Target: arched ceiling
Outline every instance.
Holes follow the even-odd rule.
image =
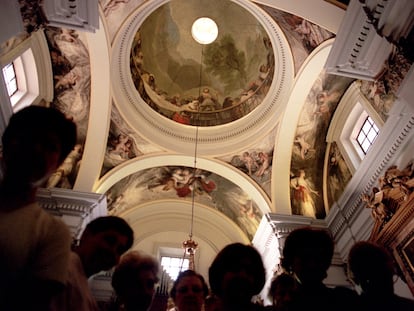
[[[323,66],[343,11],[321,0],[296,3],[299,14],[281,2],[280,9],[268,3],[257,3],[245,0],[229,1],[130,0],[122,2],[101,0],[100,28],[93,35],[51,28],[45,30],[50,48],[63,58],[52,59],[56,81],[54,104],[78,121],[82,135],[83,153],[73,185],[73,190],[98,192],[107,194],[109,213],[120,215],[130,220],[138,237],[136,247],[145,247],[148,252],[154,252],[154,247],[167,243],[168,237],[175,237],[173,243],[179,248],[182,242],[175,239],[180,235],[185,239],[188,234],[188,207],[194,199],[195,234],[211,253],[208,258],[230,240],[247,241],[252,239],[263,215],[270,212],[288,215],[296,212],[291,205],[292,159],[297,151],[295,143],[297,126],[303,109],[324,84]],[[201,46],[192,41],[189,30],[193,20],[206,15],[216,20],[219,30],[218,39],[212,45]],[[317,6],[336,16],[336,21],[317,10]],[[58,61],[70,63],[71,71],[65,72]],[[215,97],[204,103],[205,88]],[[236,62],[239,67],[231,72],[228,61]],[[220,234],[229,237],[228,241],[219,239]],[[189,104],[197,100],[196,110]]]
[[[190,231],[191,217],[191,204],[180,201],[165,200],[147,204],[134,209],[119,213],[118,215],[125,218],[135,229],[135,242],[133,247],[137,249],[144,249],[151,253],[158,255],[162,255],[163,248],[169,248],[176,249],[181,247],[180,243],[186,239],[184,232]],[[208,268],[214,257],[225,245],[236,242],[249,243],[249,239],[247,239],[245,234],[231,221],[213,208],[209,208],[205,206],[197,206],[197,213],[194,219],[194,230],[192,238],[198,243],[198,249],[195,260],[198,271],[204,275],[208,276]],[[183,253],[179,251],[178,256],[183,256]]]
[[[247,239],[252,239],[251,226],[257,226],[262,215],[268,212],[291,214],[289,181],[291,177],[290,164],[297,118],[306,96],[305,88],[309,91],[321,70],[330,47],[329,40],[322,46],[306,50],[302,35],[294,30],[294,25],[300,25],[303,18],[266,6],[261,6],[248,1],[219,1],[213,5],[197,6],[198,2],[186,1],[184,7],[181,1],[131,1],[108,10],[103,1],[103,28],[109,41],[109,63],[93,51],[97,43],[89,44],[90,53],[99,57],[100,70],[108,70],[111,87],[109,125],[109,136],[106,149],[102,155],[104,166],[97,180],[86,167],[96,165],[96,157],[84,155],[75,188],[86,187],[86,180],[93,181],[93,190],[108,194],[110,213],[124,213],[142,209],[142,205],[169,199],[179,199],[188,204],[192,197],[178,192],[177,176],[182,179],[186,169],[192,170],[196,166],[200,174],[214,189],[204,190],[195,198],[196,202],[214,209],[241,229]],[[227,49],[220,44],[226,37],[239,54],[245,56],[243,83],[226,83],[230,77],[207,71],[208,63],[201,61],[201,49],[205,55],[208,46],[201,46],[190,38],[191,23],[199,16],[213,16],[219,28],[216,50]],[[219,119],[225,97],[238,99],[261,79],[261,65],[265,65],[267,84],[265,90],[252,94],[256,100],[252,108],[247,108],[233,119]],[[204,113],[191,111],[187,102],[179,107],[176,100],[196,99],[205,87],[217,94],[218,107]],[[125,157],[113,153],[122,135],[131,147],[130,156]],[[174,119],[173,113],[185,111],[192,114],[190,125]],[[217,123],[199,122],[203,118],[211,118],[212,113],[217,115]],[[96,106],[96,117],[102,119],[102,103]],[[332,36],[327,31],[318,44]],[[149,75],[155,77],[155,85],[150,86]],[[218,56],[212,50],[209,61]],[[101,85],[96,96],[102,97]],[[177,183],[168,190],[172,180]],[[151,37],[151,27],[157,35]],[[291,96],[296,87],[298,95]],[[202,80],[197,80],[197,69]],[[91,100],[91,112],[95,105]],[[230,14],[233,18],[222,19]],[[194,164],[195,151],[198,159]]]
[[[137,6],[127,15],[112,38],[110,72],[114,106],[117,112],[112,112],[112,131],[115,135],[130,133],[130,143],[138,145],[136,136],[154,146],[159,156],[148,152],[108,169],[96,186],[96,191],[106,191],[111,203],[120,204],[115,198],[123,193],[122,201],[138,201],[125,198],[130,187],[142,187],[147,182],[152,190],[154,180],[148,180],[148,174],[156,175],[157,184],[164,185],[172,180],[177,183],[176,177],[187,167],[193,169],[195,151],[198,158],[196,165],[217,188],[210,194],[212,202],[223,199],[223,194],[216,197],[216,193],[227,191],[218,186],[222,177],[240,190],[235,193],[252,200],[256,214],[254,224],[265,213],[270,211],[291,214],[289,181],[291,177],[290,163],[297,120],[302,107],[307,99],[305,89],[310,90],[322,69],[330,47],[329,41],[317,47],[332,36],[328,31],[318,28],[321,33],[319,40],[311,47],[305,45],[303,37],[294,27],[299,27],[304,19],[269,7],[262,7],[247,1],[207,1],[204,6],[195,1],[150,1]],[[202,16],[210,16],[218,23],[219,35],[215,43],[203,46],[194,41],[190,35],[192,22]],[[228,67],[224,75],[222,65],[241,54],[239,61],[243,66],[230,75]],[[214,107],[203,108],[203,92],[207,88],[214,96]],[[243,208],[234,213],[226,211],[221,212],[242,227],[246,226],[237,215]],[[134,191],[134,195],[145,201],[155,197]],[[231,107],[222,108],[227,96],[233,100]],[[189,105],[196,99],[199,105],[194,108]],[[284,180],[279,187],[272,186],[276,181]],[[118,207],[109,207],[110,211],[116,214]],[[220,56],[227,55],[228,59],[217,61]],[[187,118],[175,119],[176,113]],[[292,90],[296,87],[298,91],[292,98]],[[213,64],[219,67],[214,72]],[[225,119],[226,114],[234,117]],[[127,208],[140,208],[134,205]]]

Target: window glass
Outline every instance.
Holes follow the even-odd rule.
[[[379,129],[373,120],[369,115],[365,120],[361,127],[356,139],[363,153],[366,154],[374,142],[379,133]]]
[[[171,257],[166,256],[162,256],[161,261],[161,265],[166,272],[168,273],[171,278],[171,279],[175,280],[180,272],[188,269],[189,267],[189,259],[187,258]]]
[[[17,82],[15,69],[14,67],[14,63],[12,62],[3,67],[3,73],[4,79],[6,84],[9,97],[11,97],[17,92],[18,88]]]

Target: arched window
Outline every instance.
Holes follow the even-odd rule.
[[[4,94],[1,99],[3,104],[9,102],[14,112],[23,108],[29,105],[36,104],[42,101],[51,102],[53,99],[53,76],[49,50],[45,36],[42,30],[31,33],[31,36],[0,57],[0,65],[3,70],[3,78],[9,94]]]
[[[357,81],[352,84],[344,95],[335,112],[327,136],[327,142],[336,142],[341,153],[344,158],[347,165],[351,172],[355,172],[377,137],[384,122],[369,102],[362,93],[359,86],[361,82]]]

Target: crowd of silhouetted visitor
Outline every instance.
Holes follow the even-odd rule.
[[[101,271],[113,270],[111,283],[114,291],[114,297],[104,311],[251,311],[268,310],[283,311],[316,310],[321,311],[344,310],[414,310],[414,301],[394,294],[395,264],[392,257],[384,247],[368,241],[361,241],[354,244],[349,252],[348,267],[349,278],[353,284],[348,287],[328,287],[324,282],[334,254],[334,240],[327,230],[305,227],[296,229],[289,233],[285,240],[281,259],[281,268],[271,281],[268,296],[271,304],[265,307],[258,295],[263,292],[266,280],[266,270],[260,254],[252,245],[237,243],[226,245],[213,260],[208,271],[208,283],[201,274],[191,270],[182,271],[176,279],[169,292],[172,306],[167,307],[167,301],[155,310],[153,304],[156,286],[159,281],[160,267],[157,259],[140,251],[130,250],[134,242],[134,231],[124,219],[114,216],[98,217],[87,224],[78,242],[74,244],[68,227],[60,220],[43,210],[36,201],[36,192],[59,166],[76,144],[76,125],[60,112],[51,108],[31,106],[13,114],[2,137],[2,167],[3,175],[0,189],[0,310],[71,310],[75,311],[102,310],[93,297],[88,281],[90,277]]]

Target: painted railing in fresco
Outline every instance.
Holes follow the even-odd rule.
[[[212,126],[229,123],[243,117],[255,109],[262,101],[271,82],[270,74],[268,73],[264,79],[258,84],[235,100],[234,99],[231,106],[219,109],[214,109],[207,111],[202,111],[196,108],[192,109],[188,105],[179,106],[172,103],[166,99],[164,95],[158,93],[148,79],[148,75],[142,75],[140,79],[135,79],[135,85],[141,96],[144,101],[157,112],[177,122],[184,124],[196,126]]]

